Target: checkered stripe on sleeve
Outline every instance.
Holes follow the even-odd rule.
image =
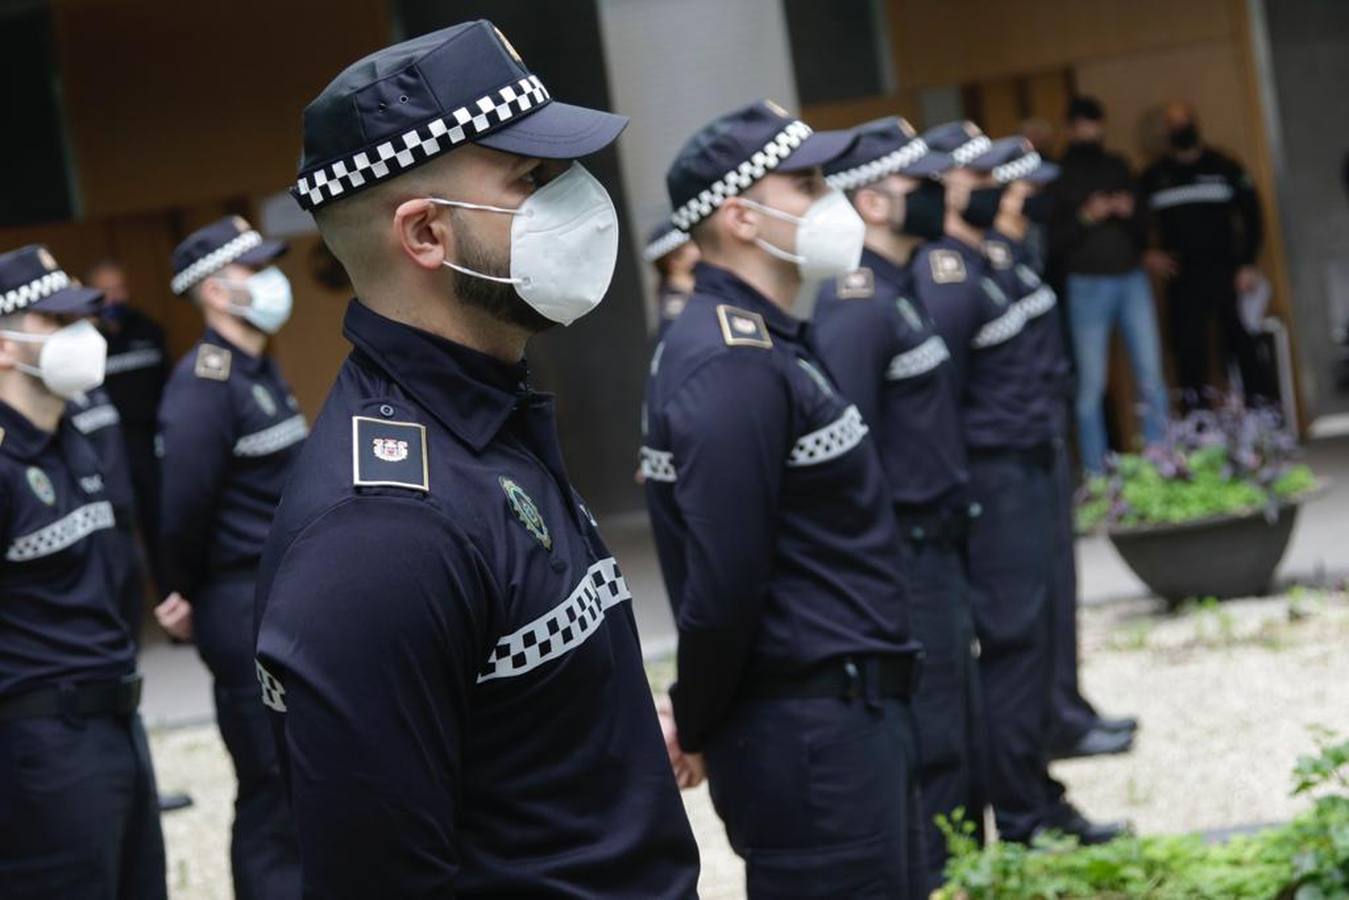
[[[585,575],[565,600],[549,612],[510,634],[501,637],[478,676],[477,683],[522,675],[577,648],[597,631],[608,609],[632,598],[615,558],[610,557],[591,564]]]
[[[256,230],[249,230],[244,232],[192,263],[172,278],[171,289],[175,295],[180,295],[197,283],[223,268],[245,253],[261,244],[263,238]]]
[[[991,149],[993,141],[984,135],[979,135],[965,142],[951,152],[951,157],[957,165],[966,165],[974,159]]]
[[[261,689],[261,695],[264,706],[280,713],[284,713],[288,710],[285,701],[285,686],[259,662],[255,660],[255,670]]]
[[[260,457],[275,453],[305,439],[308,433],[307,420],[301,413],[268,428],[240,437],[233,448],[234,456],[247,457]]]
[[[985,324],[970,342],[973,349],[986,349],[1006,342],[1022,332],[1026,322],[1025,313],[1018,304],[1012,304],[1005,312]]]
[[[896,355],[890,362],[886,375],[887,380],[897,381],[917,377],[935,369],[950,357],[949,350],[941,335],[933,335],[914,348]]]
[[[1227,203],[1234,197],[1234,192],[1230,184],[1213,182],[1187,185],[1158,191],[1151,196],[1150,204],[1153,209],[1159,210],[1181,205],[1200,203]]]
[[[998,184],[1006,184],[1027,177],[1040,167],[1042,157],[1036,152],[1032,152],[993,168],[991,175]]]
[[[369,184],[397,175],[460,144],[494,131],[501,125],[535,110],[550,101],[549,93],[536,76],[531,75],[509,84],[447,114],[415,127],[399,136],[379,143],[373,147],[303,173],[291,192],[304,209],[311,210]]]
[[[835,421],[798,439],[790,453],[786,464],[790,467],[801,467],[820,464],[843,455],[858,445],[869,430],[856,406],[850,405]]]
[[[71,423],[83,434],[89,434],[100,429],[120,424],[120,415],[116,407],[109,403],[104,403],[84,410],[71,416]]]
[[[826,183],[841,190],[853,190],[878,181],[911,165],[929,153],[929,146],[920,139],[913,139],[898,149],[879,158],[850,169],[838,172],[826,177]]]
[[[71,279],[64,271],[57,269],[45,273],[38,278],[25,284],[7,291],[0,295],[0,315],[6,315],[23,309],[71,285]]]
[[[55,522],[36,531],[18,538],[7,549],[5,559],[10,562],[23,562],[52,555],[66,549],[86,537],[100,530],[112,528],[116,522],[110,501],[103,500],[81,506]]]
[[[1016,306],[1021,310],[1024,320],[1028,322],[1037,318],[1053,309],[1057,303],[1056,293],[1047,285],[1042,286],[1018,300]]]
[[[679,229],[686,231],[720,207],[726,198],[735,196],[766,175],[788,156],[812,133],[812,129],[797,119],[788,125],[758,151],[672,213],[671,222]]]
[[[640,450],[640,472],[645,480],[674,483],[677,479],[676,472],[673,461],[673,453],[669,451],[662,451],[643,446]]]

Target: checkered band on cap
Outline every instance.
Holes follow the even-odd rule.
[[[647,245],[642,254],[643,260],[648,263],[653,263],[689,241],[690,237],[686,232],[675,229]]]
[[[794,151],[813,130],[801,120],[795,120],[751,156],[671,214],[671,222],[679,229],[686,231],[720,207],[727,197],[735,196],[766,175]]]
[[[879,158],[850,169],[838,172],[826,177],[826,182],[831,186],[841,190],[853,190],[878,181],[911,165],[929,153],[929,147],[922,139],[915,138],[898,149]]]
[[[1025,155],[993,168],[991,175],[998,184],[1006,184],[1026,177],[1040,167],[1041,158],[1038,152],[1031,152]]]
[[[70,286],[73,282],[63,270],[54,269],[25,284],[5,292],[0,297],[0,315],[6,315],[16,312],[53,294]]]
[[[960,145],[950,154],[955,163],[962,166],[967,164],[974,159],[991,149],[993,141],[984,135],[979,135]]]
[[[550,101],[550,94],[537,77],[531,75],[510,83],[469,104],[413,128],[403,134],[351,155],[304,172],[291,192],[304,209],[311,210],[364,186],[401,174],[409,169],[459,145],[496,130],[500,126],[537,109]]]
[[[256,230],[247,230],[194,262],[173,277],[170,287],[174,294],[181,295],[194,285],[223,268],[245,253],[261,244],[263,238]]]

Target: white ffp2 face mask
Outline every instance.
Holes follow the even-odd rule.
[[[742,201],[770,216],[797,224],[795,252],[789,252],[762,239],[756,239],[756,243],[770,255],[796,264],[803,279],[814,280],[837,276],[856,269],[860,263],[865,239],[865,224],[842,192],[831,188],[827,193],[815,200],[802,216],[796,216],[743,197]]]
[[[19,364],[18,369],[41,380],[51,393],[64,399],[69,399],[101,385],[104,379],[107,350],[106,340],[90,322],[86,320],[69,325],[49,334],[7,331],[0,332],[5,338],[26,343],[42,343],[38,366]]]
[[[618,251],[618,221],[612,201],[602,185],[581,165],[574,162],[568,170],[550,181],[514,209],[435,198],[426,198],[439,205],[514,215],[511,231],[510,277],[492,276],[445,260],[444,265],[468,275],[514,286],[516,293],[535,311],[552,321],[566,326],[593,310],[603,298],[613,277]]]
[[[283,272],[275,266],[270,266],[241,281],[229,279],[220,279],[227,285],[248,292],[251,298],[249,306],[231,304],[230,308],[233,313],[249,322],[266,334],[275,335],[289,319],[294,304],[290,282]]]

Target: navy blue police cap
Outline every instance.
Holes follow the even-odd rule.
[[[82,286],[64,271],[47,248],[41,245],[29,245],[0,255],[0,316],[29,310],[46,314],[86,316],[94,313],[103,299],[102,291]]]
[[[956,166],[964,166],[991,147],[992,142],[977,125],[967,120],[944,123],[927,130],[920,136],[932,150],[948,154]]]
[[[536,75],[531,74],[504,35],[488,20],[475,20],[427,34],[374,52],[345,69],[305,109],[303,115],[303,151],[298,179],[291,192],[303,208],[312,210],[405,172],[467,142],[526,157],[572,159],[588,155],[612,143],[627,124],[627,117],[555,101]]]
[[[721,116],[704,126],[682,147],[668,171],[666,181],[672,208],[671,222],[683,232],[716,211],[728,197],[737,195],[771,172],[791,173],[822,166],[849,150],[857,138],[852,130],[817,132],[772,101],[762,100]]]
[[[940,174],[953,166],[948,154],[934,151],[918,136],[910,123],[902,117],[887,116],[856,127],[857,141],[849,151],[824,166],[827,183],[841,190],[853,190],[879,181],[893,174],[916,178],[924,178]]]
[[[227,216],[192,233],[175,248],[171,257],[172,274],[171,287],[174,294],[182,295],[192,287],[230,264],[238,264],[255,268],[262,268],[286,252],[289,246],[281,241],[265,239],[241,216]]]
[[[653,263],[669,254],[690,240],[689,234],[675,227],[667,218],[650,231],[642,254],[643,260],[648,263]]]
[[[989,149],[969,162],[969,168],[979,172],[990,174],[999,185],[1022,180],[1037,184],[1045,184],[1057,178],[1060,170],[1056,164],[1043,160],[1027,139],[1020,136],[1010,136],[993,141]]]

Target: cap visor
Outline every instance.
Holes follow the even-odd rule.
[[[65,288],[29,305],[23,309],[51,315],[72,315],[81,316],[92,315],[97,311],[103,300],[103,293],[97,289],[82,286]]]
[[[482,146],[522,156],[549,159],[575,159],[595,153],[612,143],[628,124],[628,117],[556,101],[552,101],[528,116],[474,141]]]
[[[284,242],[270,239],[263,241],[258,245],[242,254],[231,262],[254,268],[260,268],[265,266],[286,253],[290,246]]]
[[[899,170],[897,174],[915,178],[925,178],[945,173],[954,167],[954,162],[948,154],[937,152],[928,152],[913,163]]]
[[[1061,170],[1059,165],[1051,162],[1043,162],[1024,180],[1036,184],[1046,184],[1055,180],[1059,177]]]
[[[781,162],[772,171],[790,173],[822,166],[840,157],[851,150],[859,136],[855,130],[818,131],[809,135]]]

